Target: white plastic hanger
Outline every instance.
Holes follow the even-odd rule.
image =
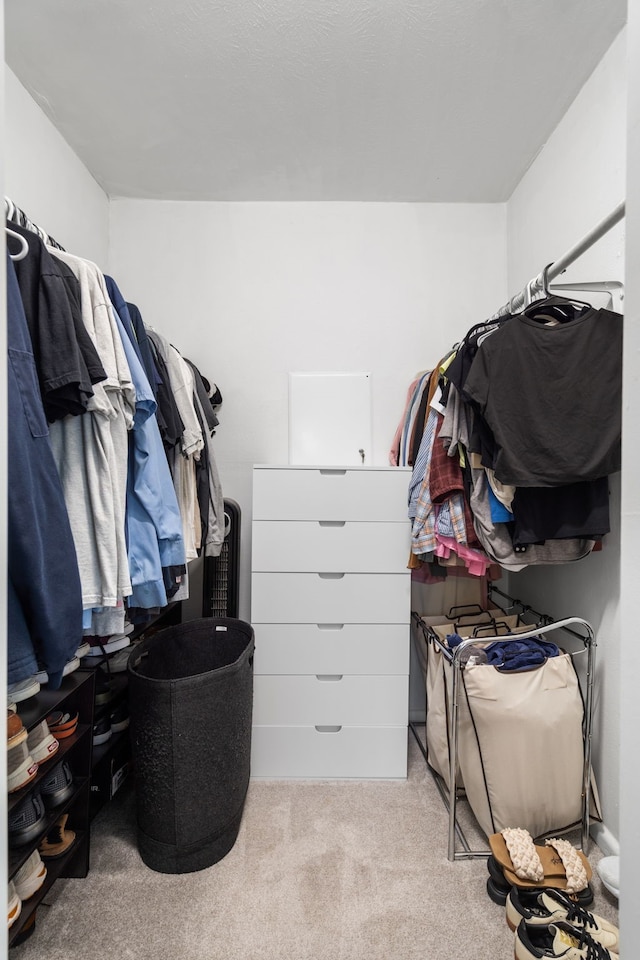
[[[18,261],[23,259],[28,255],[29,251],[28,243],[24,237],[7,227],[5,227],[7,235],[15,239],[20,243],[21,249],[17,254],[13,254],[9,253],[10,259],[13,261]]]

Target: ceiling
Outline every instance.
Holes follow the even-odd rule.
[[[252,200],[504,201],[509,195],[626,20],[626,0],[181,0],[5,0],[6,61],[103,187],[112,196],[173,199]]]

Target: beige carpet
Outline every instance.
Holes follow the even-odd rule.
[[[178,876],[158,874],[143,865],[136,848],[134,798],[126,786],[93,823],[91,872],[85,880],[59,880],[38,910],[36,932],[26,943],[10,952],[18,960],[307,960],[513,960],[513,937],[504,921],[504,909],[490,902],[485,889],[487,874],[485,860],[449,862],[446,857],[447,815],[432,779],[410,735],[410,776],[406,782],[353,781],[349,782],[252,781],[239,838],[226,859],[202,872]],[[605,891],[594,872],[595,910],[616,922],[615,900]],[[594,865],[601,853],[592,845],[589,858]]]

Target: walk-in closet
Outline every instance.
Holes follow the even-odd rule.
[[[4,514],[3,668],[7,691],[7,955],[13,960],[161,960],[448,960],[557,957],[633,960],[640,948],[634,917],[636,878],[640,654],[634,636],[640,526],[636,425],[640,408],[640,1],[329,0],[150,3],[0,0],[4,35],[2,181],[6,224],[2,274],[5,416],[0,433]]]

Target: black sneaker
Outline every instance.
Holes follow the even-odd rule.
[[[126,700],[122,700],[111,712],[110,721],[112,733],[116,733],[127,729],[129,725],[129,717],[128,706]]]
[[[53,808],[63,803],[72,795],[74,788],[73,774],[67,761],[66,760],[57,764],[46,778],[40,782],[39,787],[45,807],[49,809]]]
[[[95,675],[95,706],[101,706],[107,704],[113,699],[115,695],[114,684],[101,669],[97,669]]]
[[[111,723],[110,716],[107,714],[94,723],[93,728],[93,745],[96,746],[100,745],[106,742],[112,735]]]
[[[10,845],[19,846],[31,842],[41,832],[46,815],[45,807],[40,794],[37,790],[28,795],[20,804],[13,809],[9,815],[8,828]]]

